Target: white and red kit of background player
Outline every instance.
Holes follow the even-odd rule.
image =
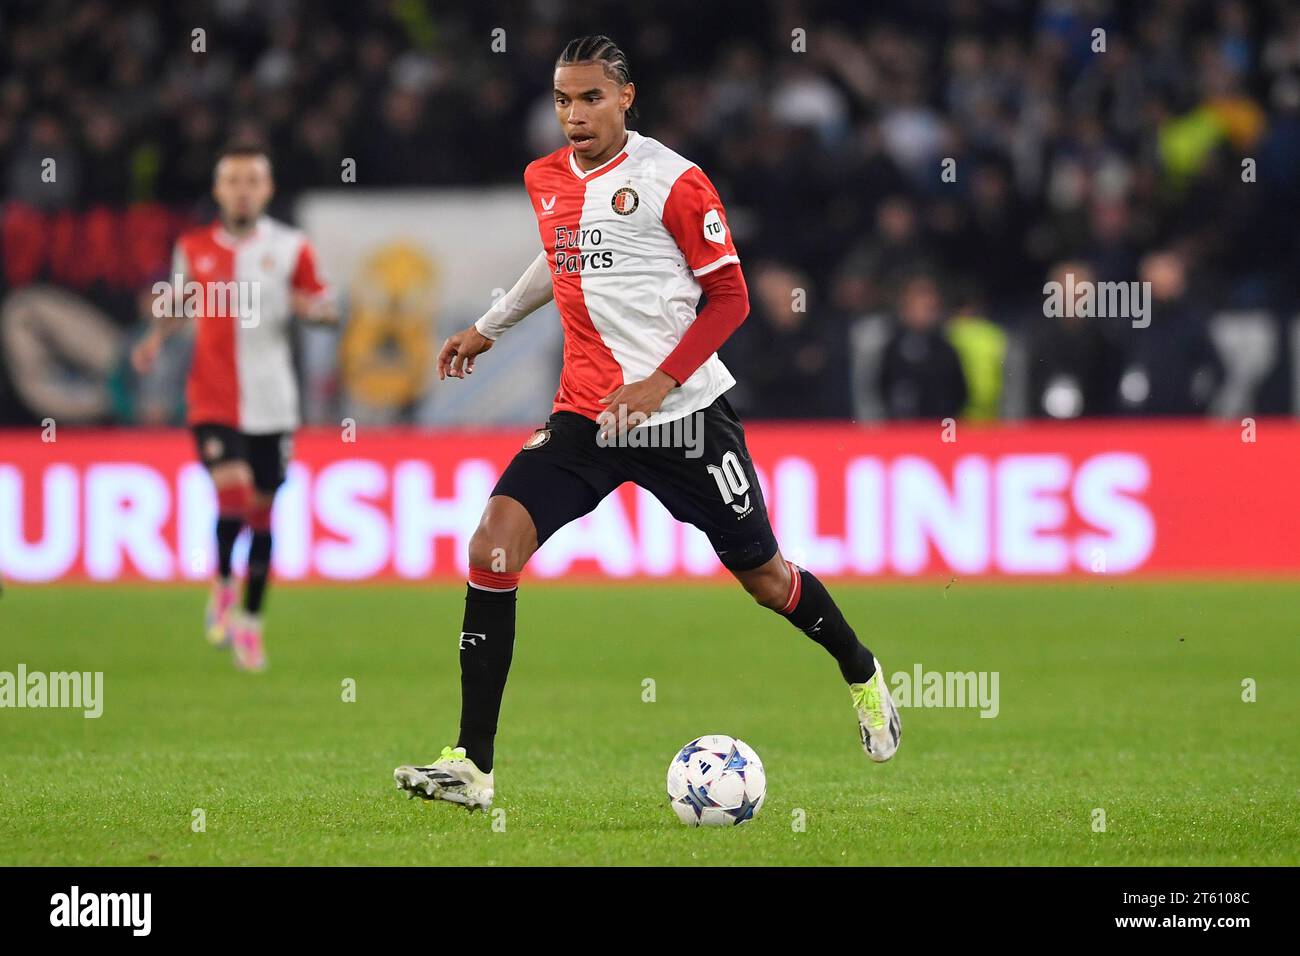
[[[646,426],[672,421],[706,407],[736,382],[714,351],[745,314],[731,315],[702,355],[676,349],[697,318],[696,307],[709,277],[727,272],[729,280],[743,293],[737,255],[719,195],[700,168],[655,140],[630,131],[624,149],[601,166],[583,172],[567,146],[528,165],[524,183],[535,211],[544,251],[519,281],[476,325],[481,334],[493,339],[554,296],[564,328],[563,370],[553,410],[576,412],[595,420],[606,407],[599,401],[625,384],[644,379],[660,367],[679,382]]]
[[[187,384],[188,424],[223,424],[246,434],[267,434],[293,431],[299,424],[298,394],[289,335],[293,292],[323,295],[326,288],[319,275],[313,250],[302,231],[263,216],[247,236],[236,238],[217,223],[185,232],[176,243],[172,273],[182,275],[184,282],[211,283],[257,283],[259,308],[254,315],[197,315],[194,351]]]

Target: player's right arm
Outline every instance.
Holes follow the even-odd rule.
[[[155,319],[150,332],[133,348],[131,358],[133,367],[141,375],[148,374],[152,370],[166,338],[178,330],[183,323],[183,316],[173,315],[172,304],[176,301],[170,287],[174,283],[184,284],[184,277],[188,272],[186,255],[182,243],[178,239],[173,251],[171,276],[168,281],[166,291],[156,292],[153,299],[151,312]]]
[[[514,286],[497,300],[489,310],[472,325],[448,338],[441,349],[438,359],[438,369],[440,381],[448,376],[462,378],[472,373],[475,357],[491,348],[496,339],[553,298],[553,287],[546,255],[543,250],[529,266]]]

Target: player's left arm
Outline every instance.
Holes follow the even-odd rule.
[[[305,238],[301,245],[295,268],[290,279],[292,311],[300,319],[308,322],[334,324],[339,320],[338,312],[328,287],[320,274],[314,249]]]
[[[711,182],[698,167],[691,167],[676,180],[665,203],[662,221],[681,250],[687,264],[700,283],[707,301],[674,349],[648,378],[624,385],[602,401],[613,409],[624,404],[630,413],[651,414],[659,408],[671,390],[687,380],[702,364],[710,358],[742,323],[749,313],[748,293],[721,200]]]
[[[184,237],[180,237],[174,244],[172,258],[172,274],[169,282],[163,282],[156,286],[150,302],[150,311],[155,320],[146,335],[137,342],[131,351],[131,364],[138,374],[147,375],[152,372],[166,340],[181,329],[185,318],[174,314],[170,304],[175,286],[184,288],[186,275],[190,272]]]

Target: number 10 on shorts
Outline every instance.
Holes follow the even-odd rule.
[[[742,515],[750,510],[750,501],[748,493],[750,487],[750,482],[734,451],[728,451],[723,457],[721,465],[708,465],[707,470],[714,479],[724,502],[730,505],[737,514]],[[743,496],[743,500],[739,502],[735,500]]]

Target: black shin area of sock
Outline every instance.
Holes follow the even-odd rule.
[[[258,615],[261,611],[270,570],[272,546],[272,536],[270,531],[254,531],[250,542],[245,590],[244,608],[249,614]]]
[[[800,596],[794,609],[783,615],[811,639],[825,648],[835,659],[845,680],[850,684],[866,682],[875,671],[875,660],[872,654],[859,640],[823,584],[807,570],[796,568],[794,573],[800,574]]]
[[[460,642],[462,705],[458,746],[464,747],[469,758],[485,773],[492,770],[494,756],[494,743],[501,704],[512,658],[515,635],[517,589],[506,591],[489,591],[467,585],[466,603]]]
[[[218,571],[221,578],[229,579],[232,572],[232,555],[234,546],[243,525],[242,519],[234,517],[221,516],[217,518],[216,531]]]

